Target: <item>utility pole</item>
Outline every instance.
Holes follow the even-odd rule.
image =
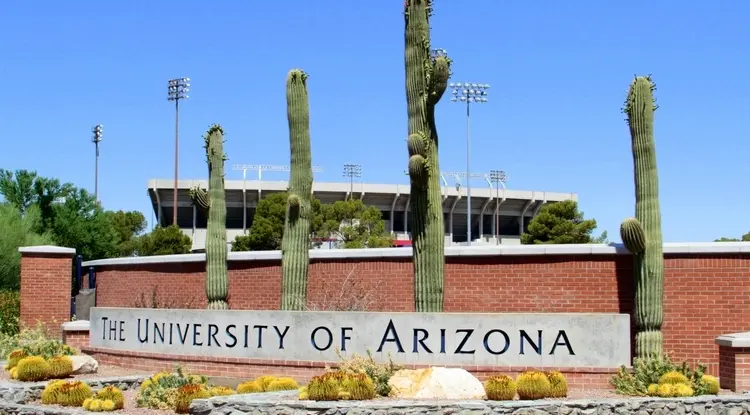
[[[467,153],[466,157],[467,197],[467,246],[471,246],[472,239],[471,234],[471,186],[469,178],[471,177],[470,160],[470,103],[485,103],[488,101],[487,96],[487,90],[491,87],[487,84],[466,83],[451,83],[452,93],[451,101],[465,103],[466,105],[466,141]]]
[[[188,98],[187,92],[189,91],[190,85],[189,83],[190,79],[185,77],[181,78],[176,78],[168,81],[168,101],[175,101],[175,145],[174,162],[173,217],[173,225],[177,225],[178,201],[178,181],[179,171],[178,167],[179,163],[179,101]]]
[[[99,144],[103,139],[103,126],[99,124],[92,128],[93,137],[92,140],[95,146],[95,199],[97,203],[99,202],[98,193],[98,186],[99,168],[98,170],[100,151]]]

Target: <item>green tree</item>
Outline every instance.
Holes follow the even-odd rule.
[[[105,213],[118,236],[119,246],[119,256],[132,256],[137,249],[138,237],[147,227],[147,223],[146,219],[142,213],[137,211],[127,211],[120,210],[118,211],[108,211]]]
[[[718,239],[714,240],[714,242],[738,242],[742,241],[743,242],[750,241],[750,232],[743,234],[740,239],[736,238],[732,238],[722,237]]]
[[[23,216],[17,207],[9,203],[1,203],[0,208],[0,261],[0,290],[15,290],[19,288],[20,265],[21,257],[18,248],[24,246],[49,245],[54,244],[51,235],[47,234],[39,235],[33,230],[40,226],[41,215],[38,207],[33,205],[28,206]]]
[[[367,206],[359,199],[349,199],[345,201],[337,201],[332,204],[320,206],[323,223],[318,232],[323,236],[340,240],[343,248],[348,249],[389,247],[393,245],[393,239],[390,233],[386,231],[381,212],[373,206]]]
[[[191,238],[183,233],[181,229],[173,224],[167,227],[157,227],[151,232],[134,239],[133,248],[131,252],[131,256],[150,256],[161,255],[186,254],[191,252],[192,244]]]
[[[54,215],[54,205],[62,200],[70,193],[76,190],[71,183],[62,183],[56,179],[41,177],[36,172],[22,169],[12,172],[8,170],[0,169],[0,193],[7,202],[17,207],[23,215],[31,205],[36,205],[40,208],[41,220],[37,225],[36,233],[44,233],[49,226]]]
[[[49,229],[57,245],[75,248],[77,253],[87,260],[115,257],[119,255],[119,246],[120,240],[118,234],[108,216],[92,195],[84,189],[74,189],[67,194],[62,202],[53,205],[53,214],[49,225]]]
[[[584,219],[583,213],[578,210],[577,202],[571,200],[544,205],[537,216],[530,221],[526,232],[521,235],[521,243],[526,244],[568,244],[597,243],[606,241],[606,233],[598,238],[592,238],[591,234],[597,226],[596,219]]]

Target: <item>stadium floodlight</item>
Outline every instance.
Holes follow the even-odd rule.
[[[232,166],[232,170],[237,171],[243,171],[243,180],[245,180],[247,171],[257,171],[258,175],[258,181],[262,180],[262,171],[277,172],[287,172],[292,171],[288,165],[277,165],[255,164],[235,164]],[[322,167],[318,166],[312,166],[312,172],[321,172],[323,171]]]
[[[180,78],[170,79],[168,82],[168,101],[175,101],[175,144],[174,165],[173,214],[173,224],[177,226],[178,180],[179,172],[178,168],[179,164],[179,101],[190,97],[186,94],[190,91],[190,79],[185,77]]]
[[[496,195],[495,199],[496,201],[496,206],[494,214],[495,224],[495,234],[496,244],[499,244],[499,213],[498,209],[499,197],[499,189],[501,185],[504,190],[506,189],[505,184],[508,178],[506,172],[501,170],[490,170],[489,181],[494,184]]]
[[[98,203],[99,200],[98,195],[98,170],[100,150],[99,149],[99,144],[103,139],[103,127],[100,123],[92,128],[93,135],[92,140],[95,146],[95,199]]]
[[[349,178],[350,184],[350,198],[352,197],[353,191],[353,183],[354,177],[360,178],[362,175],[362,166],[359,164],[344,164],[343,176]]]
[[[487,84],[481,84],[468,82],[464,83],[450,83],[449,85],[452,90],[452,96],[451,101],[455,103],[460,102],[466,104],[466,144],[467,148],[466,163],[467,167],[466,172],[467,176],[471,178],[470,157],[470,104],[475,103],[486,103],[488,100],[487,96],[490,86]],[[467,245],[470,246],[472,241],[471,232],[471,188],[470,181],[467,179]]]

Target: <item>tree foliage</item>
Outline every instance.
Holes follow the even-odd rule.
[[[338,238],[343,248],[359,248],[392,246],[392,237],[385,229],[385,225],[380,212],[375,208],[364,205],[361,200],[356,200],[339,201],[329,205],[322,204],[318,199],[312,198],[311,234],[317,238]],[[287,193],[273,193],[258,203],[252,224],[247,235],[241,235],[236,237],[233,243],[233,251],[280,250],[286,211]],[[312,242],[313,247],[321,242]]]
[[[750,232],[743,234],[740,239],[736,238],[732,238],[722,237],[718,239],[714,240],[714,242],[745,242],[750,241]]]
[[[157,227],[151,232],[134,239],[131,245],[132,249],[128,256],[146,256],[161,255],[186,254],[191,252],[192,244],[191,238],[183,233],[181,229],[175,225],[171,225],[167,227]]]
[[[25,213],[22,215],[20,209],[9,203],[1,203],[0,208],[0,242],[0,290],[15,290],[19,288],[19,281],[21,256],[17,248],[23,246],[48,245],[53,243],[51,235],[47,234],[38,234],[34,231],[40,227],[41,215],[38,207],[33,205],[27,206]]]
[[[597,238],[593,238],[591,234],[597,226],[596,219],[584,219],[584,213],[578,210],[577,201],[563,201],[543,206],[537,216],[530,221],[526,232],[522,234],[521,239],[522,244],[570,244],[593,243],[606,243],[606,232]]]

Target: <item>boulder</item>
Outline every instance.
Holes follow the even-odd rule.
[[[475,377],[466,370],[458,368],[432,367],[427,369],[407,370],[399,370],[390,378],[391,396],[404,399],[454,399],[467,400],[484,399],[485,395],[483,384]]]
[[[97,373],[99,365],[97,361],[92,357],[88,355],[75,355],[70,357],[73,363],[73,375],[90,374]]]

